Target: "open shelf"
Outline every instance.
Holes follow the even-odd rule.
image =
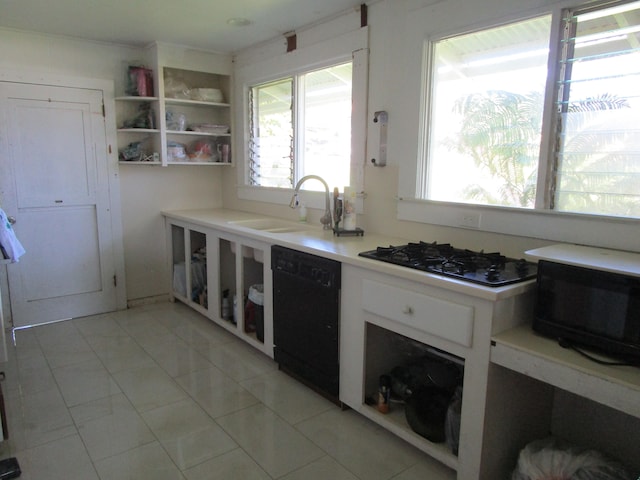
[[[138,165],[157,166],[161,166],[162,164],[161,162],[157,161],[125,161],[121,160],[120,162],[119,160],[119,164],[124,165]]]
[[[412,431],[406,420],[404,408],[401,404],[392,403],[389,413],[384,414],[378,411],[374,406],[363,405],[359,412],[365,416],[419,449],[427,453],[434,458],[453,470],[458,470],[458,458],[451,452],[446,443],[433,443]]]
[[[118,128],[117,131],[121,133],[158,133],[161,131],[157,129],[137,128]]]
[[[166,56],[164,49],[158,48],[153,53],[153,57],[148,59],[152,65],[154,81],[153,96],[122,95],[115,97],[117,142],[120,163],[124,163],[125,159],[134,159],[125,164],[132,165],[147,165],[151,163],[138,160],[157,153],[161,165],[230,165],[231,137],[229,130],[231,123],[231,82],[229,73],[215,73],[211,71],[197,71],[181,68],[179,64],[186,66],[193,63],[187,62],[183,64],[172,55]],[[186,154],[196,153],[188,150],[197,148],[196,142],[209,144],[212,148],[212,153],[207,156],[214,159],[225,157],[226,162],[176,162],[169,149],[172,142],[185,143],[194,142],[194,145],[185,145]],[[219,134],[209,128],[200,128],[200,125],[225,125],[224,133]],[[215,150],[220,146],[225,146],[224,156]],[[219,90],[220,95],[212,95],[204,90]],[[138,150],[146,157],[138,157]],[[165,62],[170,57],[169,65]]]
[[[168,165],[187,165],[191,166],[198,165],[206,165],[210,166],[215,165],[221,166],[222,165],[230,165],[229,163],[221,162],[208,162],[188,161],[169,161],[165,163]],[[142,163],[151,163],[149,162],[139,162]],[[131,162],[123,162],[126,163],[133,163]]]
[[[501,333],[492,338],[491,362],[575,394],[587,398],[633,416],[640,418],[640,368],[631,366],[616,366],[600,365],[585,358],[576,352],[559,346],[557,341],[537,334],[531,330],[531,326],[527,324]]]
[[[223,103],[203,101],[198,100],[182,99],[170,98],[166,97],[165,100],[165,104],[170,105],[198,106],[205,107],[230,107],[230,103]]]
[[[120,96],[115,98],[116,101],[133,102],[147,102],[154,101],[158,100],[158,97],[152,97],[132,96]]]

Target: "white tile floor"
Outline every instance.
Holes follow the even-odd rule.
[[[22,480],[169,480],[252,479],[319,480],[451,479],[452,472],[353,411],[344,411],[278,370],[274,362],[184,305],[165,303],[17,331],[15,348],[9,346],[10,361],[0,366],[7,376],[2,385],[7,412],[10,439],[0,444],[0,458],[16,456],[22,468]]]

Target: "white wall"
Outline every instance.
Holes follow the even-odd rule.
[[[522,256],[522,251],[555,242],[550,240],[514,236],[397,220],[397,197],[401,171],[413,164],[417,155],[422,48],[422,43],[428,35],[451,33],[462,26],[470,27],[479,22],[500,21],[558,2],[551,0],[485,0],[474,2],[463,0],[380,0],[369,5],[370,59],[368,114],[369,136],[365,140],[368,154],[362,160],[365,165],[365,213],[359,216],[358,224],[368,232],[386,233],[413,240],[446,241],[465,248],[497,250],[511,256]],[[295,219],[296,214],[286,206],[241,200],[236,196],[237,173],[235,168],[143,167],[126,166],[120,168],[128,300],[134,300],[167,293],[169,273],[164,260],[164,244],[160,239],[162,224],[159,212],[164,209],[219,206]],[[0,67],[114,80],[116,95],[121,94],[125,69],[129,62],[149,61],[145,50],[0,29]],[[357,27],[356,12],[330,22],[299,31],[299,46],[323,40]],[[389,111],[388,167],[374,168],[368,160],[376,155],[376,138],[372,120],[373,111]],[[285,42],[280,38],[238,55],[238,61],[280,54]],[[309,209],[310,221],[317,222],[321,214],[319,210]],[[234,151],[241,147],[242,137],[234,131]],[[235,116],[243,114],[244,105],[235,105]]]
[[[471,2],[467,0],[381,0],[370,5],[368,10],[370,39],[367,156],[362,160],[365,165],[365,189],[367,197],[364,203],[365,213],[359,217],[358,224],[367,231],[401,236],[411,240],[450,242],[462,247],[475,249],[498,250],[507,255],[521,257],[525,250],[552,243],[558,243],[558,231],[543,231],[535,238],[501,234],[422,223],[398,220],[398,195],[402,177],[415,175],[415,165],[418,152],[423,52],[424,41],[433,36],[446,35],[540,13],[559,6],[564,0],[486,0]],[[224,205],[231,207],[294,218],[290,210],[281,206],[244,201],[237,198],[233,181],[225,182]],[[369,159],[376,157],[377,141],[376,128],[372,121],[373,111],[385,110],[389,113],[388,134],[388,163],[386,167],[373,167]],[[336,34],[336,21],[313,27],[312,39],[321,40]],[[277,42],[270,46],[260,46],[260,58],[281,54]],[[603,238],[594,232],[591,240],[588,221],[585,234],[580,239],[597,246]],[[237,54],[240,62],[255,56],[255,52],[245,51]],[[314,223],[320,216],[320,210],[309,210],[309,216]],[[236,115],[242,115],[241,106],[235,105]],[[342,21],[341,28],[350,28]],[[572,4],[584,1],[575,0]],[[506,216],[504,222],[510,221]]]
[[[203,166],[191,167],[186,166],[158,167],[126,165],[119,168],[127,291],[128,301],[168,294],[169,274],[166,262],[164,227],[160,211],[173,209],[214,207],[221,206],[220,168]],[[148,49],[138,49],[4,29],[0,29],[0,68],[17,72],[26,71],[50,75],[75,76],[112,80],[115,84],[115,95],[122,95],[126,69],[130,62],[152,64]],[[223,61],[230,64],[229,59],[225,57]],[[6,283],[6,279],[2,279],[0,286]]]
[[[123,212],[123,224],[127,289],[127,297],[129,301],[168,294],[170,274],[167,265],[167,253],[165,247],[165,236],[163,216],[159,213],[163,210],[175,210],[193,208],[222,207],[219,168],[208,166],[186,166],[154,167],[120,165]]]
[[[366,197],[363,215],[358,216],[358,225],[368,232],[375,232],[417,240],[450,242],[462,247],[502,251],[506,254],[520,256],[524,250],[543,245],[543,241],[397,220],[397,199],[400,168],[414,161],[418,146],[417,124],[418,116],[417,106],[420,95],[421,58],[424,33],[411,21],[416,11],[421,12],[431,4],[443,5],[451,2],[396,0],[384,0],[373,4],[368,9],[370,38],[368,114],[367,118],[369,133],[366,142],[367,154],[363,159]],[[295,219],[295,213],[285,206],[239,199],[236,193],[236,172],[226,171],[223,185],[225,207]],[[319,42],[359,27],[359,14],[356,22],[352,17],[348,23],[342,18],[298,32],[298,45],[303,38],[308,43]],[[369,159],[376,157],[377,138],[372,120],[374,111],[385,110],[389,113],[388,142],[388,163],[386,167],[373,167]],[[235,63],[241,65],[257,57],[263,61],[270,56],[282,55],[284,44],[283,39],[276,40],[238,53]],[[308,208],[309,222],[318,222],[322,211]],[[244,115],[243,106],[235,104],[236,119]],[[235,90],[241,89],[243,85],[235,84]],[[241,140],[236,127],[236,141]],[[469,4],[464,8],[474,8]]]
[[[508,2],[501,0],[486,0],[471,2],[464,0],[386,0],[373,4],[369,10],[370,38],[369,113],[385,109],[389,113],[388,136],[388,166],[381,168],[366,164],[365,180],[367,193],[365,221],[370,230],[385,232],[402,232],[408,239],[447,242],[468,248],[499,252],[520,258],[525,250],[553,242],[436,225],[397,220],[398,201],[400,178],[404,170],[409,170],[415,180],[415,167],[419,147],[420,109],[423,75],[423,44],[431,36],[456,33],[487,21],[503,21],[521,12],[551,1],[541,0],[516,0]],[[374,157],[377,149],[375,130],[371,130],[367,143],[368,158]],[[375,128],[370,117],[369,128]]]

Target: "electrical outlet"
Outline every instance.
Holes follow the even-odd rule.
[[[467,211],[460,214],[458,223],[460,227],[478,229],[480,226],[481,214],[478,212],[473,212]]]

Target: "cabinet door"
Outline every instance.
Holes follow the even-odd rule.
[[[270,265],[270,245],[212,230],[198,228],[176,220],[167,220],[167,240],[169,247],[169,266],[171,277],[171,297],[184,303],[269,356],[273,358],[272,299],[272,283]]]
[[[217,274],[219,302],[216,311],[220,324],[231,330],[240,337],[269,356],[273,357],[272,306],[271,294],[272,286],[270,263],[270,245],[239,237],[225,235],[216,239],[218,250],[217,258],[219,270]]]
[[[183,302],[205,315],[209,316],[209,301],[208,294],[209,290],[208,259],[207,251],[208,239],[207,233],[189,228],[179,224],[171,224],[167,228],[171,246],[171,291],[173,297]]]
[[[187,298],[187,276],[185,258],[186,260],[185,247],[186,243],[185,234],[185,228],[179,225],[168,223],[168,233],[170,249],[170,263],[171,285],[170,291],[173,298],[184,300]]]
[[[208,310],[208,287],[207,264],[207,234],[199,231],[188,229],[188,247],[185,252],[189,255],[188,269],[189,275],[188,279],[189,291],[189,301],[206,311]]]
[[[243,294],[242,329],[242,334],[247,337],[259,343],[264,344],[264,287],[265,273],[270,271],[265,269],[263,261],[264,255],[264,250],[258,247],[242,244],[242,249],[240,287]]]
[[[221,323],[235,331],[238,325],[237,276],[236,241],[223,237],[219,237],[215,241],[218,247],[217,252],[217,261],[218,267],[217,276],[218,294],[220,301],[216,307],[217,317]]]

